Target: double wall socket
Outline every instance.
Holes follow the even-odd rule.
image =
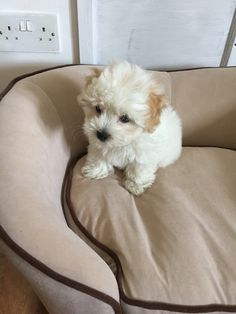
[[[0,13],[0,51],[25,52],[59,52],[59,37],[57,16],[53,14],[21,14],[19,13],[15,14],[5,13],[7,14]]]

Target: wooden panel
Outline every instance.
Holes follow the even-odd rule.
[[[3,314],[48,314],[48,313],[31,288],[24,278],[21,275],[7,260],[0,252],[0,313]]]
[[[94,18],[93,23],[93,35],[96,39],[93,46],[95,53],[92,62],[99,64],[106,64],[117,58],[120,59],[126,59],[130,61],[141,65],[147,68],[171,69],[207,66],[218,66],[221,60],[230,26],[233,15],[236,2],[235,0],[180,0],[128,0],[124,1],[118,0],[93,0],[93,14]]]

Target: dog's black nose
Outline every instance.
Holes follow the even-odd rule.
[[[110,136],[110,134],[109,134],[104,130],[100,131],[97,131],[97,137],[100,141],[105,142]]]

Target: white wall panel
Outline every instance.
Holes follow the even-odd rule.
[[[234,11],[236,3],[235,0],[163,0],[86,0],[92,4],[93,12],[93,45],[91,46],[93,50],[93,58],[81,58],[81,62],[89,63],[106,64],[117,58],[120,59],[125,59],[148,68],[170,69],[209,66],[218,66],[221,60]],[[82,32],[87,32],[88,36],[89,30],[81,29]]]
[[[228,63],[228,66],[235,66],[236,64],[236,46],[233,46],[230,56]]]

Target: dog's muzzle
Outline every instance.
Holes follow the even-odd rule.
[[[100,130],[102,131],[97,131],[96,136],[97,134],[97,137],[100,141],[105,142],[110,136],[111,135],[107,133],[106,130]]]

